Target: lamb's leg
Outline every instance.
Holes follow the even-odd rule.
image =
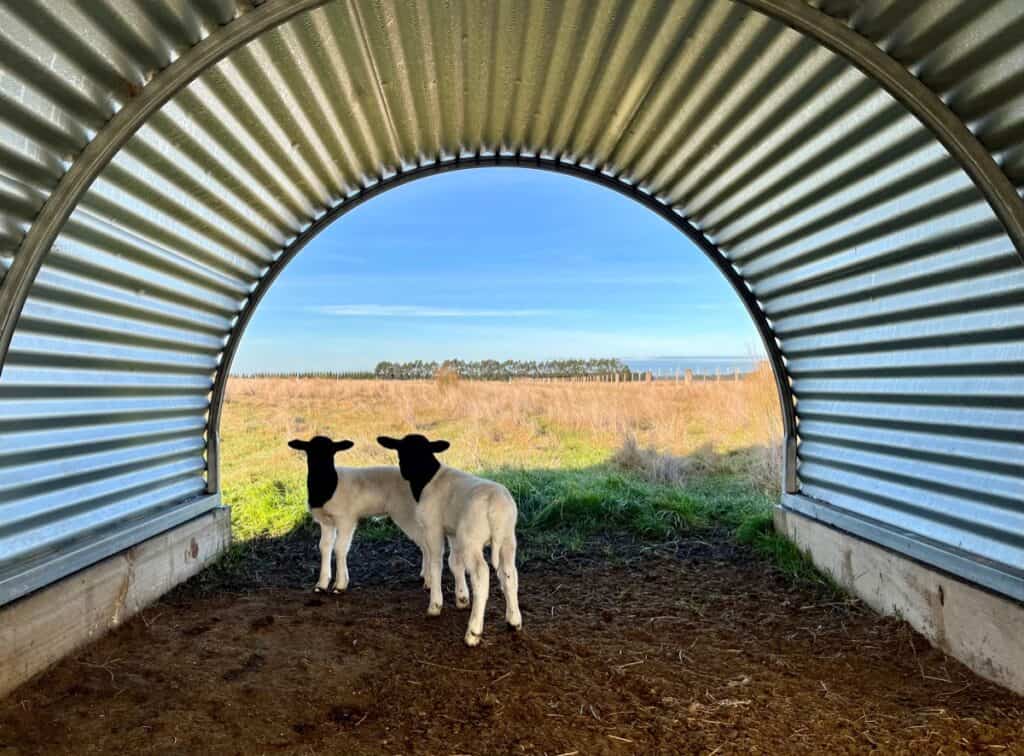
[[[518,575],[515,563],[515,546],[503,546],[499,568],[499,578],[502,585],[506,603],[506,621],[511,629],[518,631],[522,629],[522,620],[518,600]]]
[[[323,592],[327,590],[331,579],[331,555],[337,533],[333,521],[327,523],[317,520],[321,530],[319,545],[321,560],[319,579],[314,589],[315,592]]]
[[[336,564],[337,576],[333,589],[333,593],[340,593],[347,589],[349,582],[349,573],[347,567],[347,558],[356,525],[356,521],[348,520],[340,520],[337,527],[337,538],[334,545]]]
[[[421,569],[420,576],[423,580],[423,586],[424,590],[430,590],[430,569],[427,548],[422,544],[417,544],[421,550]]]
[[[474,549],[460,549],[462,558],[468,568],[472,582],[472,606],[465,641],[466,645],[473,647],[479,644],[482,636],[484,615],[488,596],[489,584],[489,567],[483,557],[482,550],[478,547]]]
[[[441,614],[443,604],[442,587],[442,573],[444,550],[444,533],[425,534],[425,543],[428,553],[430,584],[430,599],[427,614],[431,616],[437,616]]]
[[[454,577],[455,585],[456,607],[460,609],[468,608],[470,604],[470,596],[466,578],[466,570],[451,538],[448,539],[449,557],[449,567]]]

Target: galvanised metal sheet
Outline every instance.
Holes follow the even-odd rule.
[[[912,3],[774,0],[395,2],[361,0],[236,2],[12,0],[0,5],[0,261],[13,272],[0,285],[9,345],[0,381],[0,601],[7,601],[216,504],[216,425],[226,371],[252,308],[288,259],[333,218],[385,188],[415,176],[482,163],[539,166],[589,178],[628,194],[675,221],[731,278],[764,332],[791,425],[785,505],[1017,598],[1024,599],[1024,271],[1019,232],[1024,206],[1024,6],[1015,0]]]

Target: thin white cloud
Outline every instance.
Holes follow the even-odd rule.
[[[542,309],[490,309],[450,308],[408,305],[350,304],[320,306],[312,309],[323,314],[344,317],[416,318],[520,318],[539,317],[553,315],[557,311]]]

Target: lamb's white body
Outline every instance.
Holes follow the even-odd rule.
[[[382,466],[363,468],[335,467],[339,480],[333,495],[323,506],[309,509],[313,518],[321,527],[320,545],[321,565],[317,589],[326,591],[331,581],[331,553],[333,548],[337,564],[337,577],[334,587],[335,592],[344,591],[348,586],[347,556],[354,531],[360,520],[373,516],[386,515],[423,551],[421,576],[429,581],[426,554],[423,550],[421,530],[416,513],[417,504],[412,495],[408,484],[402,477],[397,467]]]
[[[432,616],[440,614],[442,607],[441,575],[445,536],[449,538],[451,550],[449,565],[456,578],[457,603],[461,606],[465,590],[465,572],[469,573],[472,584],[472,606],[465,642],[472,647],[480,642],[489,586],[489,570],[483,555],[484,546],[491,543],[491,561],[498,574],[499,582],[506,601],[506,622],[516,630],[521,628],[522,620],[518,603],[518,577],[515,563],[517,506],[513,498],[506,488],[497,483],[442,465],[423,489],[415,512],[429,569],[430,604],[427,612]]]

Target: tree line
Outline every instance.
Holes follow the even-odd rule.
[[[441,373],[457,374],[460,378],[475,380],[506,380],[516,378],[571,378],[602,375],[627,374],[629,367],[616,358],[593,358],[589,359],[562,359],[542,361],[508,360],[501,361],[492,359],[473,361],[454,359],[437,362],[414,361],[402,363],[383,361],[375,366],[374,374],[378,379],[397,380],[430,379]]]
[[[320,378],[357,380],[361,379],[370,380],[377,377],[372,371],[248,371],[232,371],[231,376],[241,378]]]

